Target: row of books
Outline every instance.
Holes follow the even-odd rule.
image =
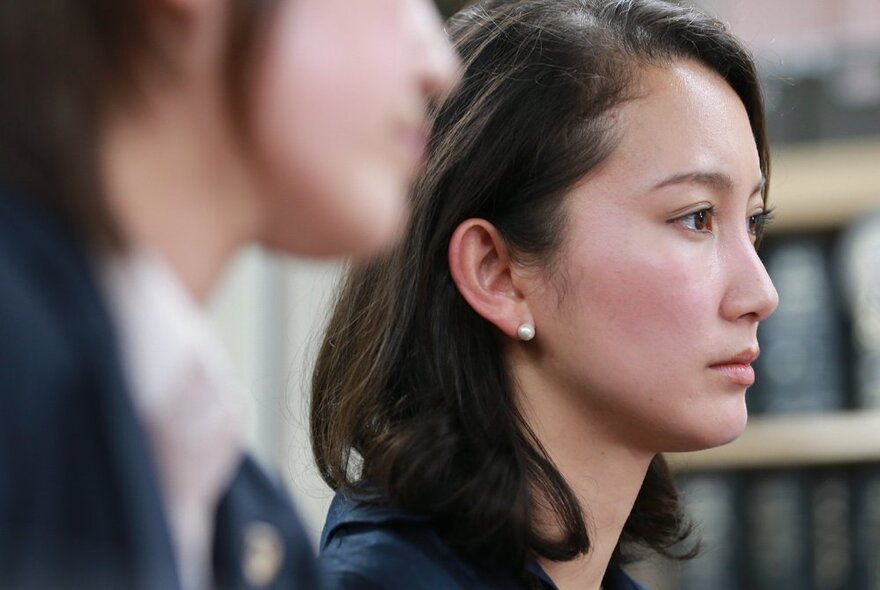
[[[880,590],[880,465],[845,468],[693,474],[679,481],[703,548],[698,558],[682,564],[677,573],[679,579],[674,586],[683,590],[841,590],[845,589]]]
[[[770,237],[761,249],[761,255],[780,295],[780,304],[775,314],[762,323],[759,332],[761,356],[756,363],[758,381],[747,394],[750,414],[797,413],[880,408],[880,214],[873,214],[835,233],[804,233]]]

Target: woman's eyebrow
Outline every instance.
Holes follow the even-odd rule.
[[[716,190],[724,192],[729,192],[733,190],[735,184],[730,176],[722,172],[706,171],[694,171],[692,172],[683,173],[673,175],[657,183],[651,190],[655,190],[678,184],[697,184],[707,186]],[[754,195],[762,192],[766,184],[766,177],[763,176],[755,186],[751,194]]]

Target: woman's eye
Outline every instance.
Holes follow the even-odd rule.
[[[714,227],[715,210],[712,206],[683,215],[671,221],[681,225],[687,229],[700,232],[711,232]]]
[[[749,234],[753,236],[756,243],[760,243],[764,235],[767,226],[771,223],[774,218],[773,210],[766,210],[754,215],[749,216],[747,220],[748,230]]]

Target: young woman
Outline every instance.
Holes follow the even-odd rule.
[[[235,400],[200,307],[234,252],[248,242],[305,255],[373,252],[397,237],[406,212],[406,192],[421,160],[427,100],[449,89],[457,64],[429,0],[150,0],[82,0],[58,2],[0,1],[0,457],[0,588],[128,588],[132,589],[314,587],[314,567],[303,531],[283,493],[243,452]]]
[[[376,261],[354,267],[345,281],[318,359],[313,383],[312,440],[320,472],[337,493],[324,530],[319,561],[332,586],[342,588],[639,588],[619,567],[642,549],[683,557],[690,547],[676,492],[660,452],[704,449],[736,439],[746,424],[745,392],[753,382],[757,324],[774,311],[778,297],[755,251],[767,219],[768,152],[762,101],[753,61],[722,24],[693,9],[659,0],[534,0],[482,2],[454,16],[448,28],[465,64],[464,83],[435,110],[427,167],[414,192],[414,212],[404,244]]]

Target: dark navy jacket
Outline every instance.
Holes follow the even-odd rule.
[[[85,253],[64,224],[0,185],[0,589],[83,589],[176,590],[179,586],[170,537],[147,439],[136,416],[124,380],[112,325]],[[218,588],[251,588],[251,581],[265,583],[260,588],[314,588],[316,575],[312,554],[301,524],[281,489],[249,458],[244,458],[217,511],[213,561],[215,583]],[[268,523],[274,548],[255,540],[250,530],[266,531]]]
[[[338,492],[331,505],[320,543],[319,570],[328,588],[343,590],[374,590],[404,588],[411,590],[526,590],[527,584],[508,572],[492,568],[465,559],[450,548],[433,528],[427,518],[411,514],[386,505],[369,504],[351,500]],[[604,590],[646,590],[619,569],[611,567],[602,582]],[[546,590],[556,590],[556,586],[536,562],[531,562],[527,568],[535,583]]]

